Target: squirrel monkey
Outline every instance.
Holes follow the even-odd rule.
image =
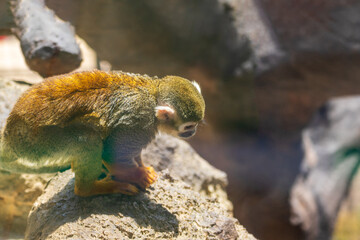
[[[30,173],[46,173],[64,170],[71,167],[75,174],[75,194],[82,196],[87,196],[112,193],[135,194],[141,189],[145,189],[156,180],[157,176],[153,168],[144,166],[140,156],[141,152],[155,136],[158,130],[183,138],[188,138],[195,134],[198,123],[204,118],[205,103],[198,84],[177,76],[168,76],[161,78],[152,77],[120,72],[111,72],[94,71],[68,74],[49,78],[27,90],[18,100],[8,118],[1,134],[0,151],[0,168],[13,172]],[[105,170],[108,176],[101,179],[100,177]]]

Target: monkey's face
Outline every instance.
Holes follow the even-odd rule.
[[[158,125],[158,130],[165,133],[169,134],[176,137],[185,138],[189,138],[195,135],[197,129],[198,123],[194,122],[190,122],[184,123],[179,126],[175,123],[171,121],[167,122],[163,122]]]
[[[195,135],[198,124],[199,123],[193,122],[187,122],[189,123],[185,123],[179,126],[177,135],[182,138],[188,138],[193,136],[194,135]]]
[[[169,134],[182,138],[189,138],[195,134],[199,122],[203,121],[205,110],[205,103],[201,93],[200,86],[196,83],[180,77],[174,76],[168,76],[160,80],[158,95],[159,93],[158,100],[159,105],[155,109],[158,122],[158,129]]]
[[[197,129],[198,123],[196,122],[190,122],[182,123],[182,122],[178,117],[175,110],[172,107],[168,106],[158,106],[156,109],[156,116],[158,120],[158,130],[174,136],[176,137],[185,138],[189,138],[195,135]]]

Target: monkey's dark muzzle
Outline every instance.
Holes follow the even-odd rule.
[[[178,137],[184,138],[188,138],[194,135],[196,131],[194,130],[190,131],[182,132],[178,134],[180,136]]]

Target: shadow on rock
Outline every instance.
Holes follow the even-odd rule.
[[[67,170],[61,178],[57,177],[52,180],[42,196],[34,206],[29,216],[29,224],[26,234],[26,239],[46,239],[50,236],[63,225],[69,225],[76,231],[64,232],[64,237],[79,237],[85,239],[97,238],[99,234],[112,236],[114,235],[132,238],[134,229],[139,228],[151,229],[156,232],[166,232],[175,237],[178,233],[179,223],[175,215],[171,213],[160,204],[156,203],[148,197],[146,193],[141,193],[135,196],[128,196],[119,194],[89,197],[85,198],[77,196],[73,193],[74,185],[73,173]],[[106,227],[107,232],[104,232],[104,227]],[[87,231],[82,230],[83,226]]]

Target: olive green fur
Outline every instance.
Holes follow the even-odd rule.
[[[189,84],[189,80],[180,77],[174,76],[167,76],[160,80],[159,89],[159,94],[158,101],[165,103],[168,103],[175,108],[176,111],[183,123],[188,122],[196,122],[200,121],[204,118],[205,104],[204,100],[200,92],[196,88],[193,84]]]
[[[180,123],[201,121],[204,117],[205,105],[202,95],[190,81],[181,77],[169,76],[162,78],[119,72],[106,73],[98,71],[62,75],[48,79],[41,83],[33,86],[21,96],[11,113],[1,134],[0,151],[0,168],[13,172],[40,173],[54,172],[70,168],[71,163],[75,174],[76,182],[85,187],[91,188],[91,184],[100,176],[102,169],[102,159],[111,164],[115,163],[134,164],[133,159],[140,155],[141,151],[155,136],[161,123],[156,117],[156,107],[161,105],[174,107],[179,119],[170,123],[165,123],[176,129]]]

